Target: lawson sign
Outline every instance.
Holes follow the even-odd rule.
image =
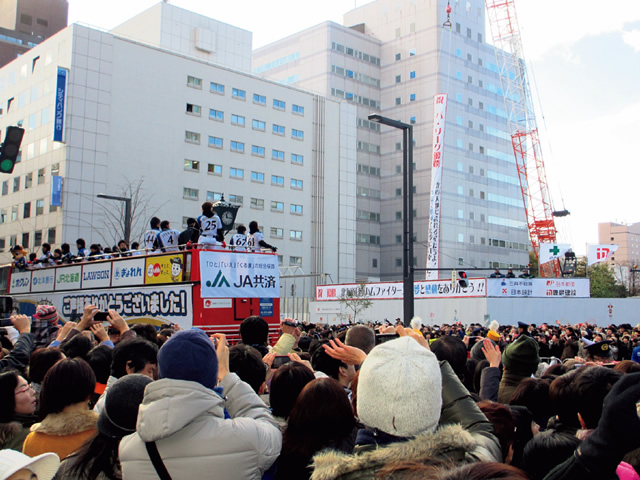
[[[280,294],[278,259],[276,255],[262,254],[246,254],[235,252],[212,251],[200,253],[201,298],[278,298]]]

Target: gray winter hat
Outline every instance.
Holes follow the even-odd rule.
[[[139,406],[142,402],[146,386],[153,381],[148,376],[139,374],[129,374],[119,379],[107,390],[104,407],[98,418],[98,431],[102,434],[111,438],[121,438],[135,432]]]

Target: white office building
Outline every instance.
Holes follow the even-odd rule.
[[[356,277],[363,280],[396,280],[402,277],[402,131],[367,121],[371,112],[414,125],[414,267],[424,269],[426,262],[430,198],[433,125],[433,98],[435,94],[448,93],[448,100],[442,180],[440,267],[471,268],[515,267],[527,265],[530,246],[523,203],[493,47],[486,43],[489,29],[485,24],[484,1],[452,2],[451,28],[445,27],[447,0],[377,0],[344,14],[344,25],[326,22],[258,49],[253,54],[253,73],[298,87],[312,90],[355,106],[357,110]],[[422,272],[415,275],[416,279],[425,278]]]
[[[169,220],[173,228],[182,230],[187,218],[199,215],[201,202],[222,197],[241,206],[236,223],[258,220],[267,242],[277,246],[282,267],[298,267],[307,274],[328,273],[334,282],[349,282],[355,279],[356,168],[356,109],[353,105],[250,74],[252,33],[161,2],[109,33],[77,24],[70,26],[0,69],[0,128],[20,124],[26,129],[19,160],[12,175],[0,179],[0,247],[9,261],[9,247],[18,243],[35,252],[44,241],[55,246],[68,241],[74,250],[77,237],[105,246],[115,244],[122,237],[121,222],[108,212],[121,213],[120,202],[96,198],[98,193],[134,198],[133,240],[139,240],[152,215]],[[61,196],[54,188],[62,180]]]

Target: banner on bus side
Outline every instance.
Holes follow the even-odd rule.
[[[245,254],[237,252],[212,251],[200,253],[201,298],[276,298],[280,296],[279,272],[278,267],[278,259],[276,255],[269,255]]]

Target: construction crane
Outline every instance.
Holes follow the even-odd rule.
[[[508,118],[511,138],[522,194],[531,244],[538,259],[540,243],[551,242],[555,244],[557,231],[552,207],[548,190],[545,169],[524,57],[521,36],[513,0],[486,0],[487,14],[492,34]],[[541,265],[541,274],[546,277],[561,277],[560,263],[556,260]]]

